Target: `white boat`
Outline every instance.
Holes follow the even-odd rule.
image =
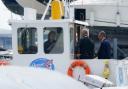
[[[111,39],[111,43],[113,47],[112,47],[114,51],[113,52],[112,58],[117,59],[123,59],[128,56],[128,44],[127,46],[128,40],[127,42],[128,35],[127,37],[128,31],[127,29],[128,25],[128,20],[127,22],[128,16],[127,18],[128,1],[126,0],[85,0],[70,0],[73,2],[69,3],[78,9],[84,8],[84,12],[85,15],[81,17],[84,18],[89,25],[88,27],[90,30],[91,36],[92,34],[91,39],[95,40],[94,41],[96,46],[96,52],[98,48],[99,43],[98,45],[97,35],[99,31],[104,30],[107,34],[110,39]],[[36,9],[37,13],[37,19],[40,20],[48,4],[48,1],[50,0],[30,0],[32,1],[26,0],[28,1],[20,0],[2,0],[5,5],[6,6],[7,6],[9,10],[11,10],[13,13],[20,14],[22,17],[24,12],[24,7],[28,7]],[[75,16],[78,17],[80,16],[78,15],[72,14],[71,17],[73,20]],[[47,19],[51,16],[50,15],[48,12],[47,15],[45,19]],[[70,12],[75,13],[75,11],[71,10],[69,10]],[[82,15],[83,13],[83,12],[81,13]],[[14,8],[16,7],[17,9]],[[67,14],[68,16],[68,13]]]
[[[54,89],[52,88],[57,89],[72,89],[70,88],[77,89],[88,89],[88,88],[84,86],[84,85],[79,82],[76,81],[71,78],[60,73],[54,71],[50,71],[45,69],[41,69],[37,68],[39,69],[34,68],[22,67],[11,66],[9,67],[0,67],[0,73],[1,77],[0,80],[1,88],[4,89],[43,89],[41,88]]]
[[[73,62],[76,62],[75,57],[76,54],[71,50],[74,50],[74,46],[71,44],[76,42],[76,30],[82,31],[81,30],[81,29],[84,25],[84,29],[85,28],[90,25],[95,25],[87,22],[82,20],[83,21],[74,20],[74,13],[75,9],[85,9],[84,5],[80,6],[81,5],[73,5],[72,3],[72,6],[65,1],[63,1],[65,8],[65,16],[64,14],[65,19],[51,20],[50,18],[46,20],[45,17],[46,16],[51,3],[52,2],[49,2],[44,12],[43,16],[41,20],[36,20],[36,10],[34,9],[29,8],[25,8],[24,20],[10,20],[9,23],[10,23],[13,30],[12,31],[12,36],[13,60],[9,62],[12,65],[22,66],[43,67],[53,70],[58,71],[64,74],[68,74],[67,72]],[[75,65],[75,68],[71,68],[73,72],[73,76],[75,79],[80,81],[84,83],[86,88],[88,84],[94,86],[90,88],[94,89],[96,88],[109,89],[127,89],[128,81],[128,71],[127,60],[121,61],[113,59],[114,60],[109,60],[110,74],[109,79],[108,77],[109,83],[103,82],[108,80],[102,78],[102,73],[104,69],[104,60],[92,59],[88,59],[90,60],[77,60],[86,62],[91,71],[88,73],[95,77],[87,76],[86,77],[85,71],[87,71],[85,65],[81,66]],[[48,38],[48,34],[52,31],[54,31],[56,35],[56,43],[53,48],[53,49],[48,52],[45,51],[44,43]],[[89,15],[93,17],[91,17],[90,21],[94,22],[93,15]],[[88,78],[94,81],[87,81]],[[112,85],[110,86],[106,86],[106,87],[103,85]],[[79,36],[81,35],[79,32]]]

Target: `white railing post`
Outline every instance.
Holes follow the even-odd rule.
[[[47,6],[41,19],[42,20],[44,20],[49,8],[52,0],[50,0]]]

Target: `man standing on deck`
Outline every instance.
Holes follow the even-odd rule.
[[[106,33],[103,31],[102,31],[98,34],[98,38],[101,42],[101,43],[98,53],[98,59],[110,59],[111,57],[111,46],[109,41],[106,37]]]
[[[82,32],[82,38],[81,38],[79,43],[80,55],[80,59],[93,59],[94,57],[94,42],[93,44],[92,40],[89,39],[89,32],[85,29],[83,29]]]

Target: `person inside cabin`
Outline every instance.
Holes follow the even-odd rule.
[[[50,31],[48,35],[48,39],[44,44],[44,49],[45,53],[50,53],[54,46],[55,46],[56,40],[56,32],[54,31]]]
[[[98,54],[98,59],[110,59],[111,57],[111,48],[110,41],[107,39],[106,34],[104,31],[101,31],[100,33],[99,31],[98,38],[101,42],[100,47],[97,54]]]
[[[82,32],[82,37],[79,42],[80,58],[81,59],[93,59],[94,57],[94,45],[93,41],[89,38],[89,33],[87,29],[83,29]]]

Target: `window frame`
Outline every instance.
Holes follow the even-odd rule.
[[[47,27],[49,26],[44,26],[42,32],[43,30],[42,34],[43,32],[42,36],[43,34],[43,45],[42,43],[43,49],[43,53],[46,55],[52,55],[63,54],[64,52],[64,28],[63,30],[64,27],[59,26],[61,27],[57,26],[53,27],[55,26],[51,27],[53,26]],[[46,53],[44,50],[44,41],[45,43],[44,36],[45,30],[47,30],[47,28],[55,28],[57,31],[57,27],[58,28],[62,30],[62,32],[63,38],[62,36],[63,41],[63,45],[62,52],[52,53]],[[52,30],[51,29],[51,31],[52,31]]]
[[[38,43],[39,45],[38,38],[38,28],[33,26],[28,26],[30,27],[25,26],[27,27],[24,26],[19,27],[17,29],[17,53],[20,55],[33,55],[38,54],[39,50],[39,48]],[[35,53],[20,53],[19,51],[19,47],[18,49],[19,45],[19,35],[18,37],[19,31],[18,33],[19,30],[23,30],[24,29],[32,29],[33,30],[34,28],[35,32],[35,38],[34,36],[35,40],[35,44],[37,41],[36,48],[37,46],[36,51]],[[20,36],[20,38],[21,38],[21,37]],[[29,44],[29,46],[30,46],[30,45]]]

